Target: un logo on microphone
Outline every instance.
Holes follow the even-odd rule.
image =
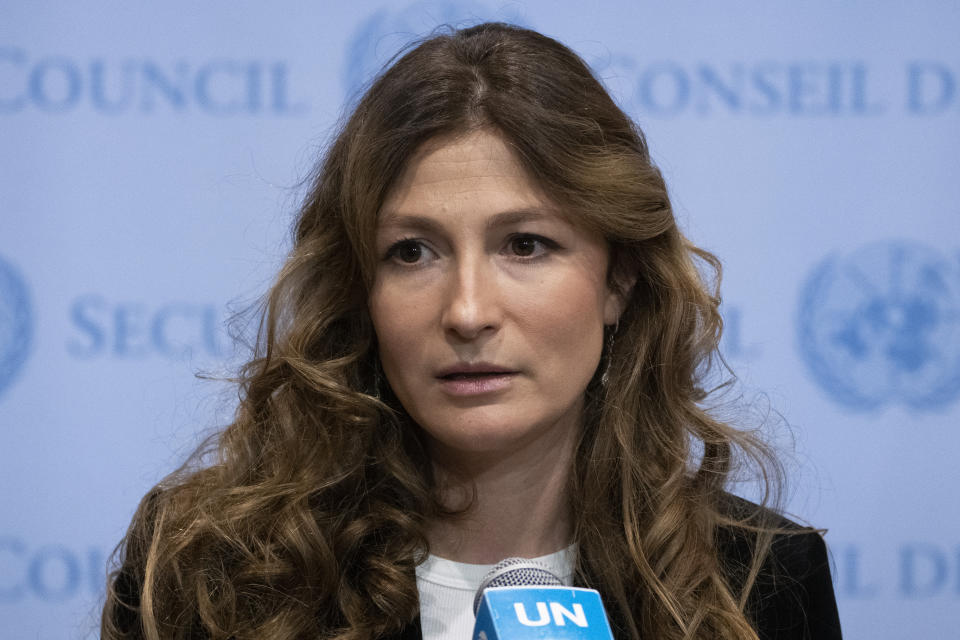
[[[960,395],[960,265],[932,249],[908,242],[890,242],[865,246],[848,256],[832,255],[815,267],[802,289],[799,313],[799,344],[804,359],[817,383],[838,403],[857,410],[877,409],[889,404],[899,404],[912,409],[935,409],[950,403]]]
[[[26,359],[31,346],[33,322],[28,291],[24,281],[13,266],[0,257],[0,396],[15,378]]]

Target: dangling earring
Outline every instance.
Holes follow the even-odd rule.
[[[619,324],[618,322],[614,325],[608,325],[605,327],[606,331],[604,353],[604,357],[605,363],[603,372],[600,381],[601,385],[605,387],[609,384],[611,362],[613,357],[613,348],[615,336]]]
[[[372,375],[372,388],[369,392],[370,395],[378,400],[381,400],[381,395],[382,367],[378,354],[374,354],[373,361],[371,366],[373,374]]]

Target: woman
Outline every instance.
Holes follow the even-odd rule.
[[[720,270],[714,257],[690,244],[677,229],[663,180],[651,161],[642,135],[572,51],[541,34],[501,24],[486,24],[429,39],[399,59],[369,89],[327,153],[296,224],[294,248],[269,296],[258,357],[246,366],[237,418],[221,435],[214,464],[180,470],[144,498],[121,548],[122,565],[111,580],[103,621],[103,638],[319,638],[468,637],[473,582],[487,565],[509,556],[539,557],[574,582],[600,591],[616,634],[624,638],[840,637],[823,543],[819,536],[723,491],[737,461],[755,460],[769,489],[776,486],[777,468],[755,437],[722,423],[705,411],[700,383],[716,353],[720,331],[719,298],[703,274]]]

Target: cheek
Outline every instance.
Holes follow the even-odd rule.
[[[398,288],[387,282],[383,283],[377,282],[372,289],[368,301],[368,307],[372,323],[378,338],[381,343],[393,341],[394,337],[400,335],[410,327],[411,316],[416,310],[415,305],[409,305],[409,297],[398,293]]]
[[[409,364],[417,361],[419,352],[424,346],[424,310],[422,306],[410,303],[410,299],[405,296],[390,295],[374,290],[369,301],[369,309],[378,344],[380,355],[384,370],[394,387],[403,386],[402,381],[397,379],[397,375],[409,368]],[[407,362],[407,367],[399,366]]]
[[[382,338],[416,333],[423,330],[424,325],[432,321],[436,313],[437,287],[436,279],[424,278],[395,278],[388,275],[378,278],[371,290],[368,300],[368,309],[378,338]]]
[[[553,353],[562,358],[576,357],[587,358],[588,362],[598,358],[602,341],[604,318],[604,301],[592,279],[583,278],[573,279],[567,278],[544,289],[535,297],[536,303],[526,307],[523,312],[524,322],[537,337],[542,346],[544,354]]]

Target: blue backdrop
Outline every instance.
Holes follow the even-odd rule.
[[[960,618],[960,523],[957,461],[960,445],[960,5],[954,2],[616,2],[326,3],[176,2],[89,2],[84,3],[6,2],[0,28],[0,478],[0,627],[5,637],[57,638],[94,636],[106,555],[122,535],[138,499],[210,430],[228,418],[235,396],[229,387],[195,380],[197,369],[222,374],[236,358],[222,329],[231,303],[243,304],[264,290],[283,257],[301,183],[354,91],[402,44],[438,25],[498,19],[520,22],[558,38],[580,52],[644,129],[689,236],[724,259],[725,353],[747,397],[765,393],[753,408],[783,415],[794,434],[793,457],[792,513],[828,529],[842,620],[849,638],[955,637]]]

